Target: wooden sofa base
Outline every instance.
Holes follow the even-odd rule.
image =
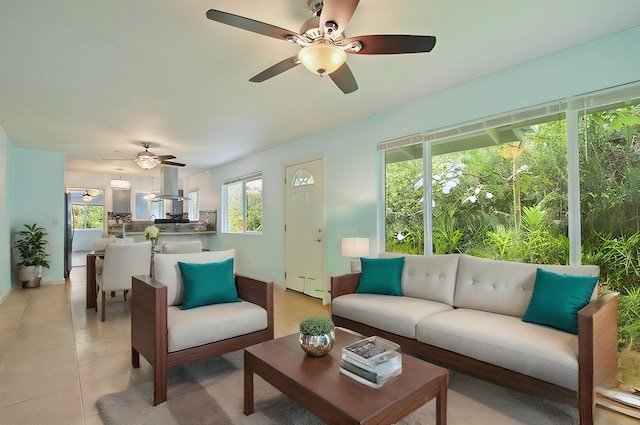
[[[378,329],[359,322],[332,315],[332,319],[336,326],[341,326],[368,336],[376,335],[399,344],[403,351],[425,359],[516,391],[562,402],[578,407],[581,425],[594,425],[595,388],[612,384],[617,378],[617,292],[598,297],[578,312],[578,336],[579,352],[578,391],[573,391],[524,374],[506,369],[427,344]],[[331,294],[332,300],[340,296],[355,293],[361,273],[354,273],[331,277]]]
[[[154,406],[167,400],[167,377],[169,368],[183,364],[239,350],[261,342],[273,339],[274,333],[273,300],[273,283],[264,282],[236,274],[236,283],[239,297],[245,301],[251,302],[264,308],[267,312],[268,325],[266,329],[228,339],[169,353],[167,338],[167,287],[147,276],[136,276],[132,277],[131,320],[132,364],[134,368],[140,367],[140,354],[151,364],[154,370]]]

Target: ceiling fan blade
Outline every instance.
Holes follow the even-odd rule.
[[[360,0],[324,0],[320,16],[319,29],[332,37],[337,36],[343,32],[351,19]],[[333,30],[325,27],[326,22],[333,22],[338,26]]]
[[[164,160],[175,159],[176,157],[172,155],[156,155],[156,157],[157,159],[162,161]]]
[[[300,38],[301,36],[294,32],[268,24],[248,18],[217,10],[211,9],[205,13],[208,19],[229,25],[235,27],[256,33],[286,41],[289,36]]]
[[[134,157],[134,155],[132,155],[129,153],[121,151],[115,150],[113,151],[119,153],[129,156],[127,157]]]
[[[182,167],[186,166],[186,164],[170,161],[164,160],[160,162],[162,163],[160,164],[167,165]]]
[[[256,75],[248,81],[255,82],[262,82],[266,80],[271,78],[299,65],[298,56],[294,55],[278,63]]]
[[[335,71],[329,75],[333,82],[346,94],[352,93],[358,89],[358,86],[354,76],[347,63],[345,63]]]
[[[411,35],[368,35],[364,36],[352,37],[345,40],[345,44],[352,42],[360,42],[363,48],[358,52],[346,50],[347,53],[362,54],[398,54],[413,53],[430,52],[435,45],[437,39],[433,36]]]

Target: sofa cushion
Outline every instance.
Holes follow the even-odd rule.
[[[404,257],[392,258],[367,258],[363,257],[361,260],[361,266],[362,270],[359,283],[356,292],[359,293],[380,294],[402,296],[402,288],[401,283],[404,260]]]
[[[456,277],[460,255],[458,254],[448,254],[446,255],[432,255],[428,256],[420,255],[406,255],[404,265],[402,276],[402,293],[406,296],[441,302],[453,306],[454,300]]]
[[[598,266],[574,266],[540,265],[479,258],[468,255],[460,254],[454,301],[454,307],[471,309],[503,314],[521,318],[524,314],[529,304],[533,290],[537,268],[577,275],[590,275],[597,276],[599,271]],[[593,296],[597,296],[595,289]]]
[[[578,323],[577,314],[579,310],[589,303],[595,286],[598,280],[598,276],[581,276],[560,274],[538,268],[532,297],[529,305],[522,319],[524,321],[549,326],[576,334],[578,333]]]
[[[168,306],[179,305],[183,304],[183,284],[181,275],[178,264],[178,261],[190,263],[208,263],[221,261],[235,257],[235,249],[221,251],[208,251],[196,253],[170,254],[157,254],[153,256],[152,277],[159,282],[167,286],[167,302]]]
[[[332,299],[332,314],[347,319],[369,325],[376,328],[412,339],[416,339],[416,323],[428,316],[453,309],[449,305],[432,301],[415,298],[373,294],[349,294]]]
[[[475,359],[534,377],[576,391],[578,383],[578,336],[548,327],[523,322],[517,317],[466,309],[456,309],[424,318],[417,324],[416,337],[419,341]]]
[[[265,309],[253,303],[242,301],[241,302],[209,305],[187,310],[183,310],[177,306],[168,307],[168,351],[173,352],[214,342],[262,330],[267,328],[267,313]]]
[[[234,259],[230,258],[221,262],[205,263],[192,263],[178,262],[183,282],[183,295],[184,301],[182,307],[183,310],[199,307],[205,305],[221,303],[239,302],[233,270],[234,268]]]

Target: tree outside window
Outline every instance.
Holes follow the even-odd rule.
[[[231,181],[224,184],[224,204],[223,208],[225,213],[224,226],[224,231],[230,233],[262,233],[262,176],[259,174],[243,179]]]

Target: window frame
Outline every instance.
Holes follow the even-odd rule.
[[[259,180],[261,181],[260,199],[262,203],[264,200],[262,188],[263,184],[263,175],[261,171],[247,175],[227,180],[222,183],[222,233],[231,234],[261,235],[263,231],[247,231],[247,183]],[[242,188],[241,193],[242,191],[242,229],[239,231],[229,231],[229,210],[228,187],[240,183]],[[264,221],[264,213],[262,212],[260,221],[262,228]]]
[[[432,189],[430,184],[432,172],[431,166],[434,150],[439,151],[446,149],[446,144],[463,135],[477,133],[510,124],[515,124],[560,114],[564,114],[567,128],[566,133],[568,172],[568,207],[569,265],[581,265],[581,235],[578,139],[578,113],[596,110],[600,108],[612,108],[616,105],[628,103],[628,99],[640,99],[640,82],[598,91],[505,113],[475,121],[465,122],[454,126],[427,131],[378,143],[378,168],[379,172],[378,199],[380,200],[378,214],[378,246],[386,247],[386,217],[385,213],[386,197],[386,173],[385,152],[392,149],[422,144],[423,169],[425,198],[423,210],[424,218],[424,255],[433,255],[432,234],[433,229],[431,193]]]

